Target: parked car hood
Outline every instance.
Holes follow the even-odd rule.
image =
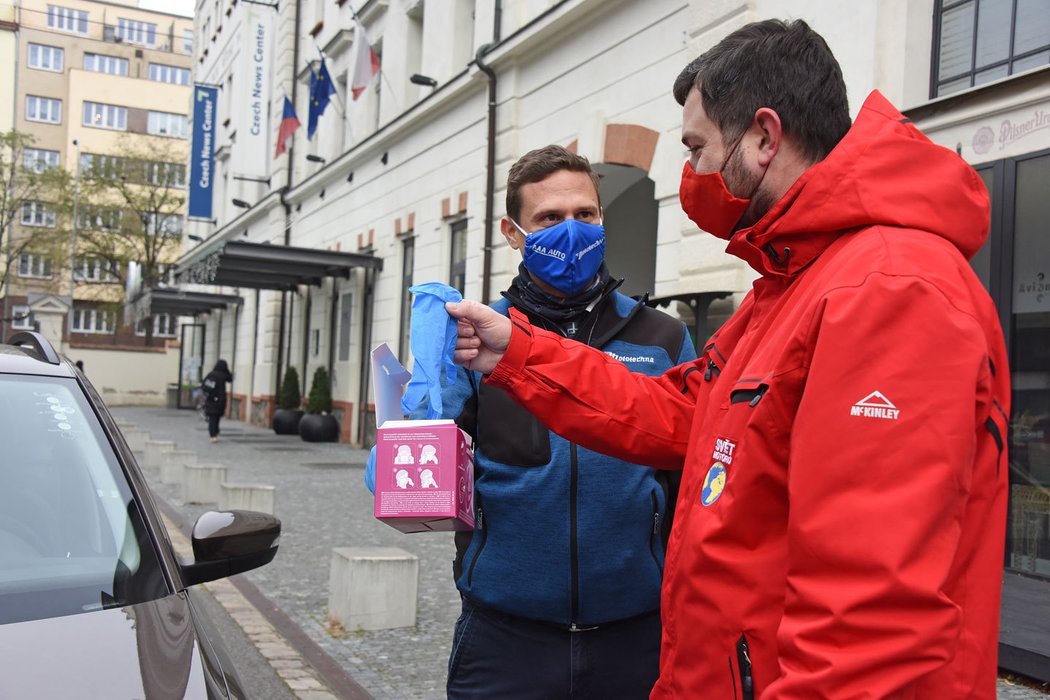
[[[215,696],[208,693],[209,676],[222,684],[221,674],[203,658],[185,594],[179,594],[142,604],[66,616],[0,625],[0,654],[4,669],[0,677],[0,698],[80,698],[85,699],[180,698],[202,700]]]

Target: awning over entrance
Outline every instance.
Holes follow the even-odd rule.
[[[176,274],[180,282],[273,290],[293,290],[299,285],[319,285],[325,277],[348,277],[354,268],[382,270],[382,259],[369,254],[360,254],[276,245],[230,241],[219,248],[196,257],[192,255],[176,269]]]
[[[147,288],[127,304],[127,322],[135,323],[159,314],[168,314],[172,316],[194,316],[220,308],[241,304],[243,300],[240,296],[180,290],[176,288]]]

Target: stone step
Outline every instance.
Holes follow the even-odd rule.
[[[276,489],[274,485],[254,483],[222,482],[220,489],[220,495],[218,503],[219,510],[251,510],[275,515]]]
[[[184,503],[207,504],[217,504],[221,496],[221,485],[226,479],[227,467],[216,464],[186,464],[184,468],[184,476],[182,494]]]
[[[416,622],[419,564],[417,556],[399,548],[385,547],[333,547],[330,570],[328,611],[330,616],[342,624],[347,631],[375,630],[414,626]]]

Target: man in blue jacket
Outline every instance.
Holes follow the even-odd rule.
[[[455,627],[447,684],[448,698],[647,698],[658,674],[661,629],[659,608],[664,550],[679,474],[630,464],[579,447],[551,432],[504,393],[481,382],[480,375],[458,368],[458,380],[442,389],[444,413],[475,439],[475,531],[456,533],[457,556],[452,568],[464,607]],[[531,322],[602,350],[638,372],[655,376],[678,364],[695,359],[694,346],[682,323],[616,291],[622,280],[612,279],[604,261],[605,242],[597,177],[586,159],[556,145],[528,152],[510,168],[502,233],[511,247],[523,255],[518,275],[493,308],[506,315],[512,306],[527,314]]]

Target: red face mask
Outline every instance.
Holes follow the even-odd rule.
[[[728,240],[732,235],[733,229],[747,208],[750,200],[734,196],[727,188],[721,171],[698,175],[687,160],[684,164],[680,186],[680,202],[683,210],[698,227],[720,238]]]

